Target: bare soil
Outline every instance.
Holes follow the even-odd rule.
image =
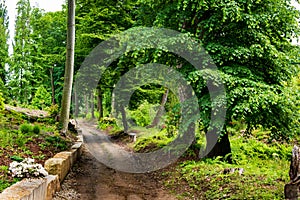
[[[87,149],[84,149],[81,159],[76,163],[71,172],[66,178],[62,186],[62,190],[56,194],[54,200],[60,200],[64,199],[73,200],[81,199],[88,200],[173,200],[177,199],[165,189],[158,172],[143,174],[133,174],[121,172],[115,170],[107,167],[101,163],[90,154]]]

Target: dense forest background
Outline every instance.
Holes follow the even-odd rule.
[[[175,190],[180,191],[180,184],[176,186],[175,181],[188,183],[187,195],[193,195],[200,191],[199,195],[220,198],[228,195],[237,200],[245,196],[270,198],[274,195],[279,198],[283,197],[282,186],[287,180],[287,172],[291,148],[291,144],[299,144],[300,122],[300,47],[291,41],[299,38],[300,28],[299,24],[300,12],[292,5],[290,0],[171,0],[114,0],[110,1],[76,0],[76,34],[74,75],[76,75],[85,59],[97,45],[115,35],[132,28],[143,27],[165,28],[177,31],[199,43],[211,57],[217,67],[226,92],[226,111],[225,122],[218,127],[220,134],[217,143],[211,151],[207,152],[206,160],[198,161],[198,154],[206,148],[219,134],[209,135],[212,107],[223,106],[222,102],[215,102],[211,100],[205,77],[187,61],[176,54],[159,49],[148,48],[128,51],[111,64],[105,71],[95,88],[91,90],[82,86],[83,91],[73,91],[73,102],[71,106],[71,117],[81,117],[97,120],[100,128],[114,135],[133,129],[138,133],[147,133],[138,137],[136,143],[128,146],[137,152],[149,152],[165,146],[178,136],[178,130],[182,117],[180,99],[175,92],[158,84],[146,84],[138,88],[132,95],[128,106],[123,107],[122,100],[115,98],[113,91],[120,78],[130,70],[148,63],[158,63],[166,65],[180,73],[193,89],[193,94],[198,98],[199,116],[194,127],[196,131],[195,140],[184,156],[188,161],[181,163],[174,173],[169,175],[169,186]],[[17,12],[14,38],[9,38],[7,7],[4,0],[0,0],[0,108],[4,109],[4,104],[33,109],[45,110],[56,116],[61,108],[66,60],[67,22],[67,5],[63,5],[62,11],[48,12],[31,6],[29,0],[19,0],[17,4]],[[238,175],[223,176],[223,172],[228,166],[232,168],[243,167],[245,171],[243,182],[250,187],[243,186]],[[119,108],[122,121],[122,127],[113,116],[114,106]],[[184,43],[184,38],[169,38],[167,42]],[[9,39],[13,39],[13,53],[9,53]],[[199,188],[199,184],[210,189]],[[208,78],[214,79],[213,73]],[[134,46],[139,44],[129,43]]]

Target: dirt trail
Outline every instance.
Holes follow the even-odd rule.
[[[87,148],[84,148],[83,154],[80,160],[76,163],[71,172],[63,183],[61,192],[57,193],[54,200],[59,200],[63,199],[74,200],[80,199],[89,200],[175,200],[176,198],[165,190],[163,188],[163,184],[154,177],[156,173],[138,174],[133,174],[117,171],[108,167],[101,163],[89,152]]]

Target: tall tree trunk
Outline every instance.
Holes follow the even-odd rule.
[[[85,115],[86,117],[89,112],[89,95],[85,95]]]
[[[52,105],[55,105],[56,101],[55,103],[55,88],[54,84],[53,71],[53,67],[51,67],[50,70],[51,85],[52,93]]]
[[[123,105],[121,105],[120,110],[122,117],[122,121],[124,128],[124,132],[127,133],[129,128],[127,121],[127,119],[125,109]]]
[[[155,117],[152,122],[151,125],[148,126],[148,128],[150,128],[154,127],[158,125],[160,121],[161,116],[162,117],[165,104],[166,104],[169,92],[169,89],[165,89],[165,91],[162,97],[161,103]]]
[[[100,86],[97,91],[97,109],[99,113],[99,120],[103,118],[103,109],[102,96],[102,92]]]
[[[75,106],[74,104],[75,108],[74,115],[76,117],[78,117],[79,113],[79,103],[78,94],[76,90],[74,90],[74,102]]]
[[[94,105],[95,101],[94,103],[95,98],[94,91],[92,91],[91,96],[91,118],[94,119],[95,119],[95,103]]]
[[[70,110],[71,101],[72,87],[73,82],[74,64],[74,58],[75,36],[75,0],[68,0],[68,20],[67,41],[67,45],[66,62],[64,80],[64,86],[63,90],[61,116],[60,121],[62,124],[62,132],[65,133],[67,132]]]
[[[112,89],[111,96],[111,108],[110,112],[111,114],[109,115],[113,116],[113,113],[115,110],[114,111],[115,107],[115,95]],[[115,88],[115,85],[114,86]]]
[[[232,162],[231,156],[230,155],[228,156],[231,152],[231,148],[229,139],[228,134],[225,130],[225,133],[222,134],[222,136],[219,136],[219,139],[217,134],[213,133],[206,134],[206,139],[207,143],[205,153],[206,151],[206,157],[209,158],[215,158],[219,156],[226,158],[226,161],[231,162]],[[218,141],[215,145],[215,141],[218,140]]]

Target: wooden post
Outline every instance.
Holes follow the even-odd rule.
[[[289,183],[285,185],[284,190],[285,198],[289,200],[297,200],[300,195],[299,196],[300,177],[300,148],[295,145],[292,151],[292,159],[291,161],[289,174],[290,178],[290,182]]]

